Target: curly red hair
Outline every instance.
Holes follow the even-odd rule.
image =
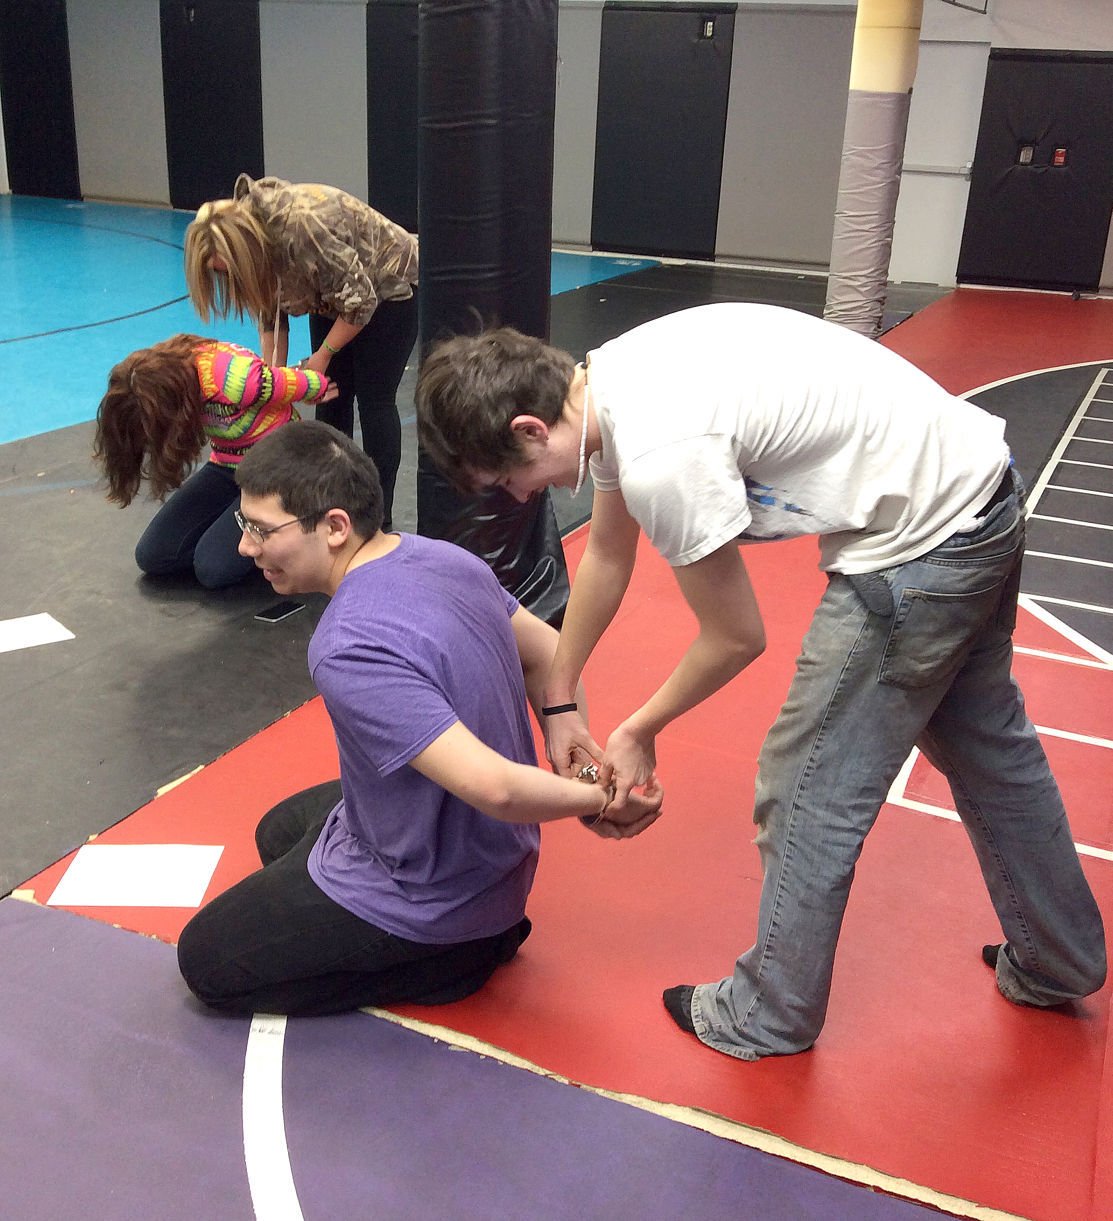
[[[202,412],[204,401],[195,362],[196,349],[209,341],[195,335],[179,334],[151,347],[135,351],[111,370],[107,391],[98,409],[93,455],[103,469],[109,486],[108,499],[125,507],[134,499],[144,478],[149,484],[152,495],[161,500],[182,483],[205,445]]]

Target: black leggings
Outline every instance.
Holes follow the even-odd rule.
[[[310,878],[306,863],[327,815],[341,797],[339,780],[309,788],[280,803],[264,816],[255,833],[263,867],[205,905],[183,929],[178,946],[179,968],[189,988],[203,1003],[229,1014],[265,1013],[312,1016],[405,1002],[439,1004],[457,1001],[479,989],[499,965],[510,960],[531,929],[528,918],[497,936],[459,943],[435,945],[408,941],[369,924],[328,898]]]
[[[363,449],[376,463],[384,494],[384,527],[391,526],[394,489],[401,456],[401,426],[395,397],[417,338],[418,325],[417,291],[407,300],[382,302],[361,332],[330,359],[328,373],[337,383],[339,397],[316,408],[316,417],[352,437],[354,425],[353,402],[358,407]],[[327,336],[334,320],[324,315],[311,315],[309,321],[311,342],[315,351]]]

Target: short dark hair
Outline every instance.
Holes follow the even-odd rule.
[[[302,531],[311,532],[330,509],[346,510],[357,534],[368,539],[381,528],[383,520],[383,495],[376,465],[353,440],[320,420],[293,421],[255,443],[237,467],[236,481],[241,491],[253,496],[277,495],[286,511],[302,520]]]
[[[505,326],[473,336],[456,336],[433,345],[423,361],[415,391],[419,442],[431,459],[457,487],[468,489],[474,471],[500,474],[525,463],[519,443],[509,426],[514,417],[523,413],[534,415],[550,426],[561,418],[575,369],[573,356],[540,340]]]

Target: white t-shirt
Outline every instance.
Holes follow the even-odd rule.
[[[906,360],[860,334],[792,310],[764,305],[727,303],[689,309],[645,324],[589,353],[589,385],[602,436],[602,449],[592,457],[590,470],[597,490],[621,490],[629,511],[661,554],[675,567],[694,563],[736,537],[750,543],[819,534],[822,569],[850,574],[874,571],[920,556],[969,523],[1000,482],[1010,460],[1002,420],[951,395]]]

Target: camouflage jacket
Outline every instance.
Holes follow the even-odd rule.
[[[318,313],[340,317],[354,326],[366,325],[380,301],[411,298],[418,276],[418,238],[350,194],[330,186],[318,184],[293,184],[272,176],[254,180],[242,173],[235,183],[234,198],[246,198],[271,239],[280,285],[281,309],[291,315]]]

